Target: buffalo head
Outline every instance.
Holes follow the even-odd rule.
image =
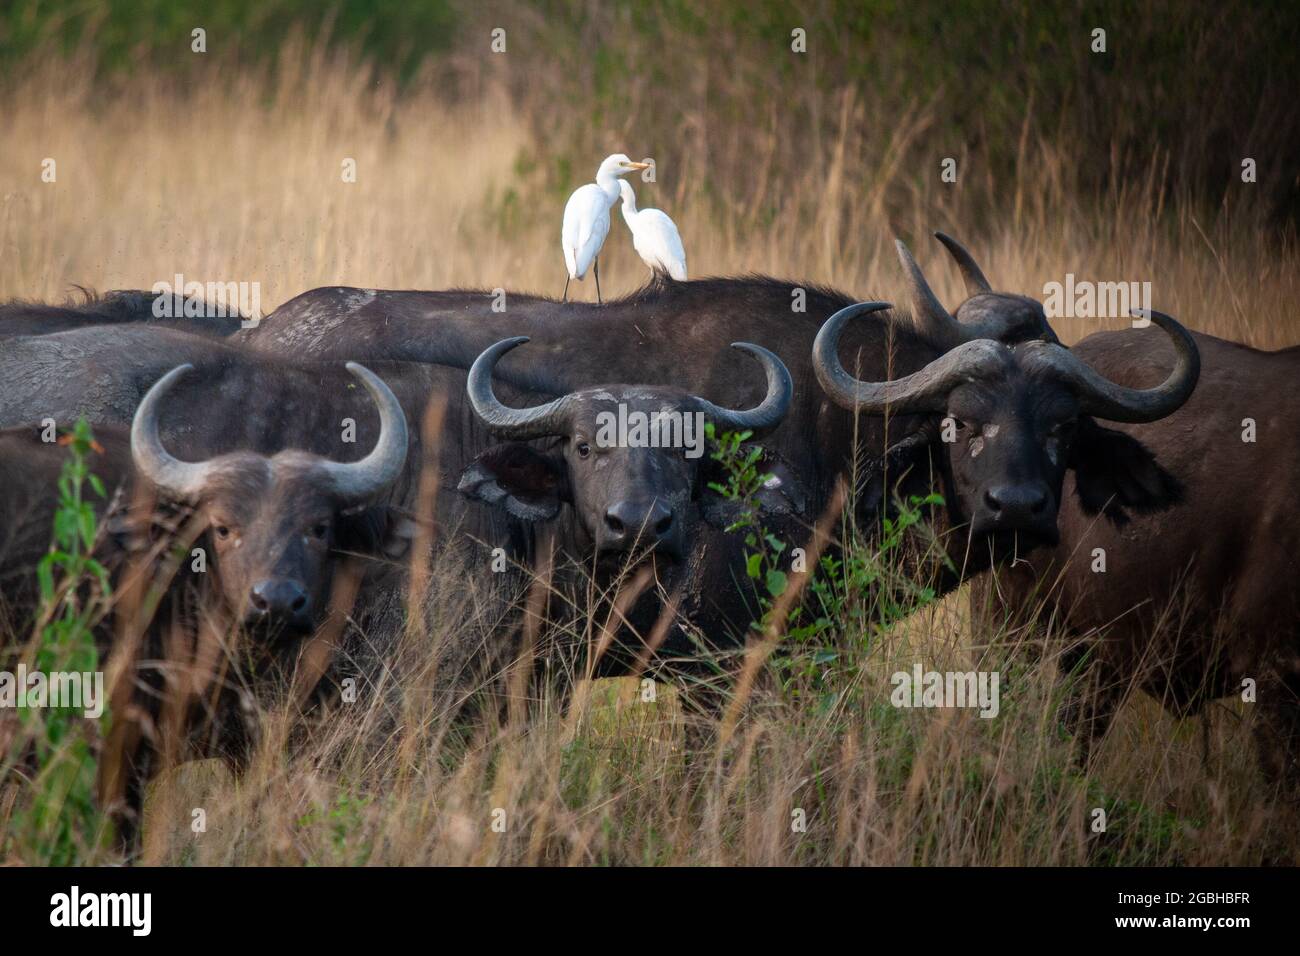
[[[1148,316],[1172,338],[1178,360],[1165,382],[1151,389],[1125,388],[1104,378],[1059,344],[1034,339],[1011,345],[987,339],[963,341],[916,372],[894,381],[866,382],[855,379],[839,362],[837,344],[844,325],[854,316],[887,308],[885,303],[860,303],[841,310],[826,321],[814,344],[814,369],[825,391],[838,405],[866,414],[929,415],[924,433],[938,439],[954,499],[948,502],[954,518],[969,521],[972,535],[990,536],[995,543],[1048,543],[1057,540],[1056,518],[1065,470],[1075,468],[1077,487],[1088,511],[1108,510],[1117,502],[1140,510],[1166,505],[1175,493],[1173,483],[1140,444],[1127,435],[1098,426],[1090,416],[1121,422],[1151,422],[1174,412],[1190,397],[1199,375],[1199,354],[1189,333],[1171,317],[1155,311]]]
[[[373,450],[354,463],[338,463],[304,451],[286,450],[269,457],[251,452],[234,452],[199,462],[179,461],[164,448],[159,433],[159,413],[169,389],[193,367],[185,364],[170,371],[149,390],[133,418],[130,451],[138,473],[155,487],[161,496],[199,508],[207,521],[209,550],[223,607],[249,625],[301,632],[311,630],[324,608],[332,580],[334,550],[363,549],[382,535],[387,513],[365,506],[395,482],[405,463],[408,439],[405,417],[395,395],[373,372],[353,362],[347,368],[366,388],[378,408],[382,428]]]
[[[687,509],[698,503],[706,520],[717,523],[724,511],[710,487],[711,458],[706,454],[703,426],[707,419],[720,431],[747,431],[759,436],[779,426],[790,405],[793,385],[787,369],[772,352],[750,343],[732,345],[754,357],[767,373],[767,395],[756,407],[746,410],[724,409],[679,388],[615,385],[579,390],[532,408],[511,408],[499,402],[491,387],[492,369],[501,356],[529,339],[520,337],[497,342],[478,357],[469,373],[467,389],[474,411],[494,432],[512,440],[480,455],[463,474],[459,487],[466,494],[506,509],[512,516],[533,521],[554,519],[565,502],[573,507],[582,539],[600,555],[623,554],[641,546],[672,559],[681,559],[686,548]],[[759,497],[762,504],[780,510],[796,509],[795,492],[775,476]],[[524,442],[545,437],[554,441],[546,451]],[[767,460],[762,464],[774,473],[788,474],[777,464]]]

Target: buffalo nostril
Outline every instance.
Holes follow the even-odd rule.
[[[634,542],[657,545],[673,535],[675,519],[672,509],[664,502],[652,499],[648,502],[634,499],[620,501],[608,508],[604,516],[605,545],[621,549]]]
[[[1043,520],[1049,509],[1052,499],[1050,494],[1041,484],[1025,483],[1027,484],[1004,485],[988,489],[982,496],[989,515],[999,522],[1013,524],[1022,522]]]
[[[261,581],[249,590],[250,617],[258,619],[276,619],[286,617],[300,617],[306,613],[310,606],[310,596],[302,585],[290,580],[280,579]]]

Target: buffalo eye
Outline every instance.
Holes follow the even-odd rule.
[[[329,531],[329,526],[327,522],[319,522],[311,526],[309,533],[312,538],[320,540],[324,539],[327,535]]]
[[[215,534],[218,540],[223,541],[227,540],[231,536],[231,531],[229,527],[223,524],[219,524],[214,527]]]
[[[577,453],[580,459],[585,459],[589,457],[591,453],[591,448],[589,443],[584,441],[578,443],[576,447]]]

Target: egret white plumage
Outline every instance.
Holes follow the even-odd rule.
[[[652,208],[638,210],[634,190],[626,180],[619,180],[622,197],[622,214],[632,233],[634,247],[644,262],[655,272],[664,272],[676,280],[684,282],[687,278],[686,256],[679,232],[672,219],[660,210]]]
[[[621,153],[608,156],[599,167],[594,184],[590,183],[579,188],[571,195],[565,207],[562,231],[562,244],[568,275],[563,296],[566,302],[569,281],[575,279],[582,281],[593,264],[596,281],[597,299],[600,303],[598,256],[609,230],[610,210],[619,197],[619,178],[635,171],[648,168],[649,164],[634,162],[626,155]]]

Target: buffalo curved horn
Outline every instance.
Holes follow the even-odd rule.
[[[972,378],[987,377],[1005,368],[1012,360],[1012,352],[1007,346],[987,338],[963,343],[944,353],[921,369],[900,379],[881,382],[869,382],[858,380],[845,370],[838,356],[838,344],[844,325],[855,316],[890,307],[886,303],[868,302],[852,305],[838,311],[827,320],[816,337],[813,350],[813,365],[816,376],[829,397],[840,406],[868,414],[883,414],[887,407],[894,414],[940,411],[946,406],[948,393],[960,383]]]
[[[968,297],[993,291],[990,284],[969,252],[960,242],[938,230],[934,235],[946,248],[954,260],[962,275]]]
[[[930,287],[921,270],[902,240],[895,240],[898,253],[906,275],[914,325],[923,336],[940,349],[949,350],[963,343],[983,339],[1002,340],[1021,328],[1024,317],[1017,315],[996,313],[984,321],[959,321],[946,311]],[[1056,338],[1049,328],[1037,328],[1035,334]]]
[[[1154,310],[1133,310],[1133,315],[1150,319],[1170,337],[1176,353],[1175,366],[1162,384],[1148,389],[1129,388],[1109,381],[1064,347],[1039,342],[1025,343],[1025,356],[1073,388],[1080,401],[1081,409],[1089,414],[1112,421],[1130,423],[1150,422],[1165,417],[1183,405],[1191,395],[1199,378],[1200,364],[1199,350],[1188,331],[1170,315]]]
[[[921,270],[905,244],[896,238],[895,245],[906,277],[913,323],[920,333],[945,351],[969,339],[967,331],[954,317],[949,314],[932,291]]]
[[[181,462],[165,450],[160,437],[158,421],[162,400],[178,380],[193,370],[193,365],[188,363],[177,366],[167,373],[149,389],[133,417],[130,435],[130,448],[133,462],[137,470],[160,491],[179,500],[194,501],[200,495],[208,477],[210,466],[205,462]]]
[[[570,396],[562,396],[542,405],[529,408],[512,408],[501,403],[494,394],[491,381],[494,367],[501,356],[529,340],[525,335],[502,340],[491,346],[477,357],[470,369],[467,381],[467,393],[474,411],[493,431],[505,437],[520,440],[564,434],[568,425]]]
[[[782,422],[791,404],[793,393],[793,383],[787,368],[774,353],[757,345],[744,342],[733,342],[730,347],[750,354],[763,366],[766,376],[767,389],[765,397],[759,405],[747,410],[736,410],[722,408],[704,399],[696,397],[697,406],[720,430],[735,431],[749,430],[757,435],[774,429]]]
[[[399,401],[383,380],[369,369],[355,362],[348,362],[345,367],[366,388],[377,408],[380,420],[380,432],[372,451],[359,461],[347,463],[324,461],[319,467],[327,475],[336,497],[347,503],[359,503],[371,498],[390,485],[398,478],[404,466],[408,450],[408,436],[406,419]]]

